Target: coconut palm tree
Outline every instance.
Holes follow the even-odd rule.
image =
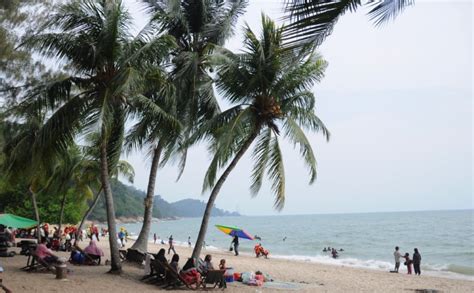
[[[370,9],[368,13],[369,17],[375,25],[379,25],[394,18],[408,6],[414,5],[415,0],[369,0],[365,1],[357,0],[286,0],[286,14],[285,19],[290,22],[284,29],[284,38],[287,42],[287,45],[303,45],[308,43],[312,43],[318,45],[322,43],[326,36],[330,35],[335,24],[344,13],[356,11],[360,6],[366,6]]]
[[[94,177],[90,176],[87,171],[87,167],[90,163],[81,153],[79,148],[75,145],[71,145],[68,149],[66,153],[58,159],[58,161],[53,170],[53,172],[44,190],[44,192],[51,194],[57,194],[61,196],[60,210],[58,220],[58,231],[61,231],[67,195],[73,192],[75,196],[81,197],[81,203],[94,195],[90,185],[94,183]]]
[[[54,90],[42,100],[40,95],[31,97],[51,107],[54,112],[40,131],[38,148],[52,150],[56,152],[63,151],[79,132],[100,131],[100,142],[97,147],[100,151],[100,175],[101,185],[105,196],[111,254],[111,272],[121,273],[121,264],[116,236],[116,225],[112,191],[110,185],[110,169],[117,164],[121,153],[128,110],[132,100],[134,104],[147,104],[147,98],[142,95],[142,85],[150,70],[161,63],[174,43],[170,36],[157,36],[146,31],[134,37],[130,32],[131,18],[119,0],[105,0],[101,1],[85,0],[61,5],[42,28],[43,33],[31,36],[24,42],[24,46],[32,49],[41,54],[67,63],[68,74],[61,80],[52,82],[45,88]],[[157,116],[167,114],[155,108]]]
[[[164,166],[172,156],[173,157],[179,153],[183,154],[182,149],[179,147],[183,144],[182,126],[178,119],[179,119],[182,108],[177,107],[175,96],[176,91],[172,83],[166,74],[162,74],[161,82],[156,81],[150,84],[150,93],[147,95],[152,102],[176,119],[164,121],[155,116],[153,112],[147,109],[141,109],[136,114],[135,118],[138,122],[132,127],[127,137],[126,142],[128,151],[135,149],[144,149],[148,150],[148,156],[151,157],[151,163],[146,196],[144,202],[144,221],[137,239],[130,249],[138,250],[146,253],[152,219],[156,179],[159,166]]]
[[[179,154],[181,158],[178,179],[185,167],[188,144],[185,148],[183,142],[195,130],[199,123],[216,115],[220,110],[212,88],[213,81],[209,73],[212,67],[210,60],[216,46],[222,45],[233,33],[233,27],[246,6],[246,1],[207,1],[149,0],[154,16],[148,27],[157,27],[159,31],[167,33],[175,38],[178,47],[171,53],[174,56],[170,73],[166,75],[158,74],[154,87],[160,86],[148,94],[152,101],[180,121],[180,125],[167,123],[156,117],[146,109],[140,109],[140,121],[133,128],[128,140],[130,148],[140,148],[147,147],[152,159],[145,203],[144,221],[137,240],[131,248],[146,251],[151,222],[156,178],[160,160],[162,166],[173,156]]]
[[[314,112],[315,100],[310,88],[322,78],[326,63],[314,50],[314,45],[287,49],[282,41],[282,29],[275,26],[273,21],[262,15],[262,33],[258,38],[248,26],[245,30],[244,50],[239,55],[224,51],[218,71],[217,87],[223,97],[234,105],[203,126],[201,130],[193,139],[200,139],[210,135],[215,138],[213,147],[215,154],[205,178],[204,189],[212,189],[207,204],[193,254],[194,259],[198,257],[204,240],[212,208],[222,186],[230,173],[255,141],[256,145],[253,151],[254,169],[253,168],[251,191],[256,196],[262,184],[265,171],[272,182],[272,189],[275,195],[275,208],[282,209],[285,201],[285,178],[282,154],[279,141],[284,137],[297,146],[309,170],[311,184],[316,178],[316,162],[314,153],[303,129],[321,132],[329,140],[329,132]],[[227,166],[216,183],[215,181],[218,168]]]
[[[55,159],[45,160],[41,159],[43,154],[31,146],[37,145],[36,144],[40,130],[44,123],[45,115],[43,111],[32,111],[22,115],[16,109],[12,108],[7,112],[17,118],[16,120],[8,121],[10,132],[4,143],[2,151],[5,156],[4,166],[8,180],[13,185],[23,182],[27,184],[27,191],[31,197],[35,218],[37,222],[37,237],[39,242],[41,236],[39,232],[41,221],[37,203],[37,194],[43,190],[47,184],[49,176],[56,161]]]
[[[247,4],[246,0],[195,1],[191,0],[144,0],[152,5],[154,16],[151,22],[156,24],[159,30],[167,33],[175,38],[178,47],[173,52],[173,66],[171,74],[176,90],[176,97],[178,101],[178,107],[183,109],[183,115],[179,118],[183,125],[191,127],[185,127],[184,131],[186,135],[196,129],[200,121],[215,116],[220,110],[218,103],[214,95],[213,80],[208,72],[213,70],[210,60],[216,46],[221,46],[233,34],[233,30],[238,18],[244,11]],[[184,164],[186,156],[182,158]]]

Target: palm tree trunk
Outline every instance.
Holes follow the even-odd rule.
[[[66,192],[63,196],[61,203],[59,219],[58,227],[58,231],[59,235],[57,236],[61,236],[61,229],[64,213],[66,197],[67,193]]]
[[[230,173],[235,167],[238,162],[243,156],[257,136],[259,131],[256,129],[243,145],[230,164],[223,173],[212,190],[208,201],[206,207],[203,217],[200,229],[192,255],[192,258],[196,259],[199,258],[204,241],[207,230],[209,219],[211,215],[212,210],[214,203],[221,188]]]
[[[138,250],[142,252],[147,252],[148,239],[151,226],[153,207],[155,186],[157,173],[158,168],[162,149],[161,144],[157,144],[159,145],[155,148],[150,171],[146,198],[144,200],[144,205],[145,207],[143,224],[141,230],[137,239],[132,248]]]
[[[100,157],[101,169],[101,181],[104,192],[105,197],[107,217],[109,237],[109,241],[111,257],[111,268],[110,273],[115,273],[120,274],[122,271],[122,269],[117,238],[115,212],[112,192],[109,179],[109,175],[107,153],[107,146],[104,138],[102,137],[102,142],[100,147],[101,151]],[[104,133],[102,133],[103,137],[104,137]]]
[[[33,191],[32,187],[30,185],[29,189],[30,195],[31,193],[32,202],[34,210],[35,216],[37,223],[37,235],[38,243],[42,242],[41,241],[40,226],[41,225],[40,220],[39,212],[36,199],[36,195]]]
[[[80,223],[76,232],[76,243],[78,238],[84,224],[87,219],[90,215],[97,204],[100,198],[100,196],[102,192],[102,186],[101,186],[98,191],[93,201],[93,202],[84,215]]]

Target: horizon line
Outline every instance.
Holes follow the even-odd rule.
[[[241,214],[240,216],[256,217],[275,216],[298,216],[321,215],[335,215],[358,214],[364,214],[387,213],[398,213],[421,212],[437,212],[460,211],[473,211],[474,213],[474,207],[469,208],[449,209],[438,209],[416,210],[408,210],[386,211],[376,211],[354,212],[340,212],[314,213],[292,214],[273,214],[255,215],[251,215]]]

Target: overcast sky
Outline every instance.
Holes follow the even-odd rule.
[[[318,160],[318,178],[314,185],[308,185],[308,175],[295,149],[290,145],[284,145],[286,180],[286,204],[281,214],[336,213],[473,208],[472,114],[473,110],[472,93],[473,76],[472,43],[472,21],[473,9],[471,1],[417,1],[415,7],[410,7],[394,21],[378,28],[371,24],[364,10],[343,16],[319,51],[329,63],[325,78],[313,88],[317,98],[317,114],[326,124],[333,135],[327,144],[318,133],[309,135]],[[223,187],[216,203],[219,207],[249,215],[279,214],[273,210],[273,199],[267,182],[257,198],[251,198],[249,190],[252,164],[248,155],[240,162]],[[209,193],[201,194],[202,180],[211,158],[203,145],[191,149],[186,170],[180,181],[176,184],[177,169],[172,166],[159,170],[155,192],[169,201],[175,201],[185,198],[207,200]],[[252,0],[245,15],[240,19],[236,34],[226,46],[238,52],[242,43],[242,26],[245,21],[255,30],[259,30],[261,11],[275,19],[281,16],[281,1]],[[141,153],[127,157],[136,170],[135,186],[145,191],[148,180],[149,163]],[[138,17],[137,27],[143,26],[145,18],[136,0],[125,0],[134,16]]]

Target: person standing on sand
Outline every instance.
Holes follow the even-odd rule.
[[[404,257],[405,259],[405,263],[404,263],[407,267],[407,274],[412,274],[412,269],[413,261],[410,259],[409,254],[410,253],[406,253]]]
[[[188,246],[191,247],[192,246],[191,243],[191,238],[192,237],[188,236]]]
[[[402,257],[401,253],[399,251],[399,247],[397,246],[396,245],[395,249],[394,253],[393,253],[395,261],[395,266],[394,271],[398,273],[399,271],[400,262],[400,258]]]
[[[421,275],[420,265],[421,263],[421,255],[416,247],[414,250],[413,258],[413,262],[414,270],[416,275]]]
[[[232,239],[231,246],[233,243],[234,248],[235,256],[238,256],[239,254],[238,252],[239,240],[238,236],[234,236],[233,241]]]
[[[175,255],[176,253],[176,252],[174,248],[173,240],[173,236],[171,235],[170,234],[169,241],[169,245],[168,254],[170,254],[171,249],[174,253]]]
[[[153,237],[154,239],[154,244],[156,244],[157,238],[157,236],[155,232]]]

